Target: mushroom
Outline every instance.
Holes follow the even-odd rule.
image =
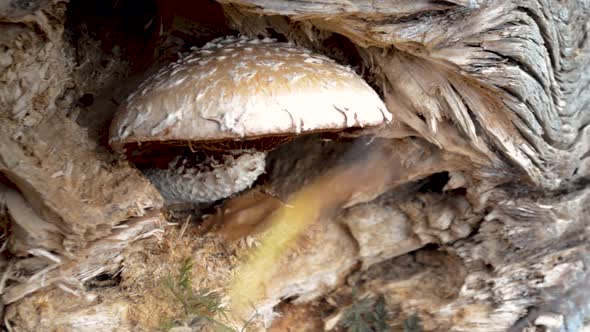
[[[149,178],[169,204],[182,203],[208,203],[224,198],[250,187],[264,171],[266,152],[284,141],[301,134],[317,132],[338,131],[349,128],[378,126],[391,121],[391,115],[376,92],[351,69],[301,47],[271,39],[249,39],[242,37],[223,37],[214,40],[163,68],[144,82],[121,105],[111,124],[109,142],[113,148],[126,151],[128,156]]]

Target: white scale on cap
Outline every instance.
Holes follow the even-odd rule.
[[[187,142],[200,142],[259,138],[267,136],[293,136],[303,133],[341,130],[352,127],[378,126],[391,121],[391,115],[378,95],[365,81],[349,68],[338,64],[325,56],[314,54],[304,48],[266,38],[262,40],[231,37],[224,37],[212,41],[159,71],[139,86],[138,92],[133,93],[121,106],[112,123],[110,133],[110,143],[115,147],[131,143],[176,141]],[[221,164],[234,172],[231,177],[223,181],[223,186],[234,180],[240,183],[240,188],[227,188],[216,191],[230,196],[236,190],[246,189],[264,169],[264,165],[257,162],[255,168],[258,173],[254,176],[239,175],[236,166],[228,162],[241,159],[235,152]],[[210,187],[216,186],[199,172],[199,178]],[[165,170],[167,177],[177,174],[179,170]],[[217,167],[215,177],[223,177]],[[235,178],[251,181],[247,185]],[[167,186],[175,181],[167,178]],[[199,198],[208,196],[199,192]],[[191,172],[183,168],[184,175]]]

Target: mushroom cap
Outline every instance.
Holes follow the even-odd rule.
[[[232,139],[248,139],[268,136],[297,134],[306,132],[335,131],[353,127],[375,126],[391,121],[391,115],[376,92],[350,68],[338,64],[327,57],[311,53],[307,49],[269,39],[262,40],[231,37],[224,37],[212,41],[194,52],[163,68],[140,85],[139,89],[128,97],[118,110],[110,129],[110,143],[115,146],[124,144],[154,141],[186,141],[199,142]]]

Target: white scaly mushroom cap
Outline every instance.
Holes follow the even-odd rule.
[[[162,69],[142,84],[121,106],[112,123],[110,135],[110,144],[119,145],[128,143],[154,141],[205,141],[229,139],[239,139],[310,132],[339,130],[351,127],[375,126],[391,121],[391,115],[375,91],[353,71],[324,56],[313,54],[307,49],[269,39],[259,40],[231,37],[224,37],[210,42],[193,53]]]

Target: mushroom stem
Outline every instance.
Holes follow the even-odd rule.
[[[208,203],[228,197],[233,194],[249,188],[254,182],[265,170],[266,153],[258,151],[232,151],[222,156],[222,161],[210,159],[206,162],[193,167],[187,166],[187,157],[178,157],[170,163],[167,169],[150,169],[144,172],[148,178],[160,192],[168,205],[179,204],[185,204]]]

